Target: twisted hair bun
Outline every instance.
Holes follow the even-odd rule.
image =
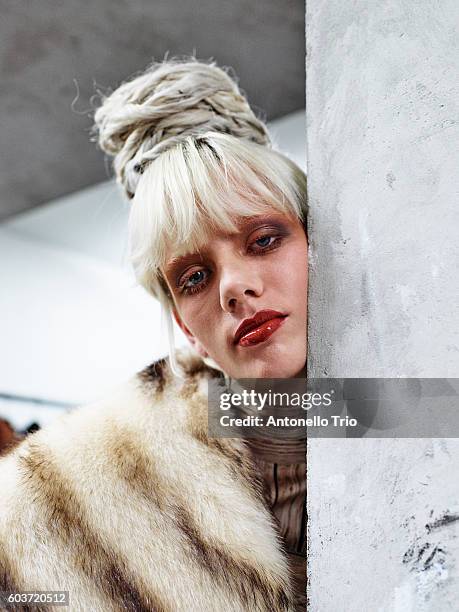
[[[98,134],[98,142],[103,151],[114,157],[114,167],[117,179],[130,199],[134,196],[139,179],[146,166],[167,150],[191,136],[198,140],[210,132],[222,132],[263,145],[269,146],[270,142],[266,127],[254,114],[235,82],[228,74],[213,63],[204,63],[194,59],[184,60],[171,60],[153,64],[142,74],[123,84],[104,100],[95,113],[95,128]]]

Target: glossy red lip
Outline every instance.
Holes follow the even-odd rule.
[[[263,310],[256,313],[254,317],[244,320],[238,328],[234,337],[234,344],[239,344],[242,346],[251,346],[263,341],[276,331],[287,315],[277,311],[271,310]]]

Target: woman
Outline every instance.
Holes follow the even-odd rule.
[[[297,554],[303,546],[304,448],[293,445],[280,448],[233,439],[212,439],[207,436],[206,381],[218,377],[291,377],[303,374],[306,358],[307,243],[305,230],[306,186],[304,173],[284,156],[270,149],[266,128],[254,115],[234,81],[216,66],[191,60],[158,63],[108,96],[95,114],[100,147],[113,156],[117,178],[132,202],[130,226],[132,260],[139,282],[163,303],[171,331],[173,316],[194,348],[189,354],[175,352],[171,333],[171,355],[147,368],[105,402],[74,411],[55,424],[29,438],[0,462],[0,591],[68,590],[71,610],[233,610],[278,611],[304,609],[304,559]],[[272,473],[285,483],[280,488]]]

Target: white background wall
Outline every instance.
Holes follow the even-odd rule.
[[[459,4],[454,0],[431,2],[384,0],[377,2],[342,2],[338,0],[307,0],[307,123],[311,258],[309,312],[309,376],[364,377],[459,377],[458,240],[459,219],[457,182],[458,156],[458,42]],[[309,595],[311,612],[441,612],[459,610],[459,442],[454,440],[348,440],[312,440],[308,441]]]

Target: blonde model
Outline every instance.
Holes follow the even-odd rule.
[[[307,275],[306,180],[302,171],[285,156],[271,148],[265,125],[256,118],[233,79],[215,65],[189,60],[156,64],[109,95],[94,115],[100,147],[114,157],[115,175],[131,201],[130,238],[133,265],[139,282],[161,302],[168,316],[171,339],[171,355],[144,370],[104,402],[76,410],[26,440],[0,461],[0,592],[68,590],[71,610],[238,611],[291,611],[305,608],[296,555],[304,542],[301,520],[292,528],[275,509],[276,501],[269,497],[269,461],[243,440],[208,438],[206,381],[219,377],[292,377],[303,374],[306,358]],[[289,509],[301,510],[305,487],[292,476],[305,461],[296,453],[279,468],[298,488]],[[171,318],[175,319],[193,345],[188,353],[174,351]],[[50,602],[42,601],[40,609],[48,609]]]

